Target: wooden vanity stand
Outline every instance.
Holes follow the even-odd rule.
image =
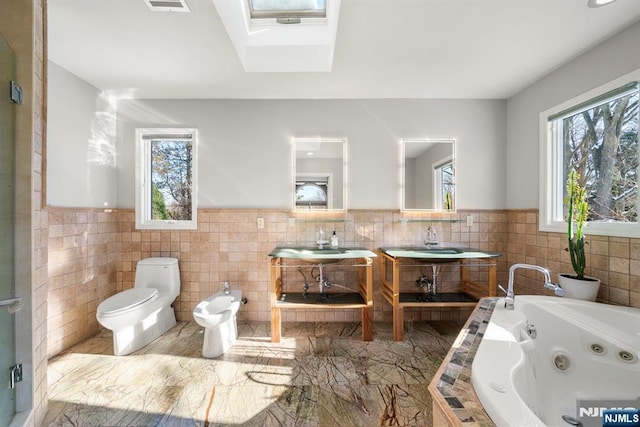
[[[479,252],[474,252],[472,258],[466,258],[464,253],[459,254],[454,261],[446,263],[436,260],[432,263],[425,259],[418,261],[412,257],[391,256],[382,250],[381,275],[382,284],[381,291],[383,297],[393,307],[393,341],[404,341],[404,307],[432,308],[451,307],[475,307],[479,299],[487,296],[491,297],[495,296],[497,291],[495,258],[500,255],[496,253],[488,253],[484,256]],[[463,291],[455,293],[437,293],[433,301],[420,301],[418,297],[424,295],[424,292],[401,292],[400,273],[403,267],[429,266],[434,264],[440,266],[458,266],[460,270],[460,283]],[[488,270],[488,283],[481,284],[470,281],[468,269],[472,266],[485,266]],[[390,271],[392,276],[387,276]]]
[[[308,292],[304,294],[298,291],[290,292],[283,282],[283,268],[292,268],[309,267],[313,264],[304,264],[298,259],[292,258],[272,257],[270,263],[270,288],[271,310],[271,341],[275,343],[280,342],[282,333],[281,316],[281,310],[292,309],[361,309],[362,321],[362,341],[372,341],[373,317],[373,258],[368,256],[357,258],[346,258],[339,261],[342,262],[350,260],[355,261],[351,267],[356,269],[357,292],[340,292],[339,297],[322,299],[323,295],[331,297],[331,293]],[[368,251],[374,258],[375,253]]]

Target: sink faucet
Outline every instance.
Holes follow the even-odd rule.
[[[427,227],[426,236],[425,246],[428,248],[438,245],[436,229],[432,226]]]
[[[506,294],[505,301],[505,308],[508,310],[513,310],[515,297],[514,290],[514,276],[515,270],[520,268],[536,270],[544,274],[545,281],[544,286],[546,288],[554,291],[555,295],[560,296],[564,296],[564,290],[559,286],[551,282],[550,272],[545,268],[539,266],[519,263],[511,266],[509,270],[509,276],[508,289],[506,290],[501,286],[498,287]]]

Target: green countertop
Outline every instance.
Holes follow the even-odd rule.
[[[496,258],[502,254],[495,252],[488,252],[466,247],[436,247],[432,248],[420,247],[389,247],[387,248],[379,248],[380,251],[394,258],[432,259],[441,260],[473,259],[486,258]]]
[[[323,249],[319,249],[316,247],[276,247],[269,253],[269,257],[290,258],[305,260],[303,259],[323,259],[334,260],[360,258],[370,258],[377,257],[375,253],[364,248],[344,248],[340,247],[336,248],[328,247]]]

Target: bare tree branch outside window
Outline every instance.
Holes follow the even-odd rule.
[[[191,140],[153,140],[151,146],[151,154],[152,206],[152,220],[192,220],[192,165],[193,159],[192,144]]]
[[[564,182],[572,170],[576,170],[580,177],[580,185],[586,187],[588,200],[590,206],[589,221],[638,222],[638,170],[639,162],[638,139],[638,90],[633,91],[571,115],[562,119],[562,128],[564,171]]]

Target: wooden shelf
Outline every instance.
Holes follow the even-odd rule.
[[[360,293],[338,293],[334,292],[321,294],[319,293],[312,293],[286,292],[281,295],[279,299],[275,301],[275,305],[281,308],[327,308],[328,306],[332,308],[362,308],[368,306]]]
[[[286,309],[360,309],[362,317],[362,341],[372,341],[373,315],[373,257],[349,258],[340,262],[351,260],[352,264],[344,267],[355,268],[357,281],[354,292],[328,292],[324,293],[314,292],[289,292],[284,287],[282,270],[289,267],[284,265],[284,260],[288,259],[294,266],[300,262],[294,258],[288,258],[272,257],[270,271],[271,317],[271,342],[280,342],[282,329],[281,324],[281,310]]]
[[[425,293],[409,292],[402,292],[399,296],[399,305],[406,307],[423,307],[426,303],[433,307],[438,305],[447,306],[475,306],[479,300],[471,295],[462,292],[450,293],[438,293],[434,295],[429,295]]]
[[[463,258],[456,262],[447,264],[434,264],[445,266],[456,266],[460,268],[460,283],[462,287],[462,292],[446,293],[437,293],[432,298],[421,292],[400,292],[400,270],[404,267],[411,267],[431,265],[423,262],[418,264],[407,258],[395,258],[382,251],[381,276],[382,283],[381,293],[384,298],[393,308],[393,329],[394,341],[404,341],[404,307],[432,308],[455,307],[474,307],[482,296],[495,296],[497,291],[496,274],[496,265],[492,257],[469,260]],[[488,271],[488,283],[484,284],[475,283],[469,280],[468,268],[472,265],[486,267]],[[388,263],[391,263],[391,280],[387,278]]]

